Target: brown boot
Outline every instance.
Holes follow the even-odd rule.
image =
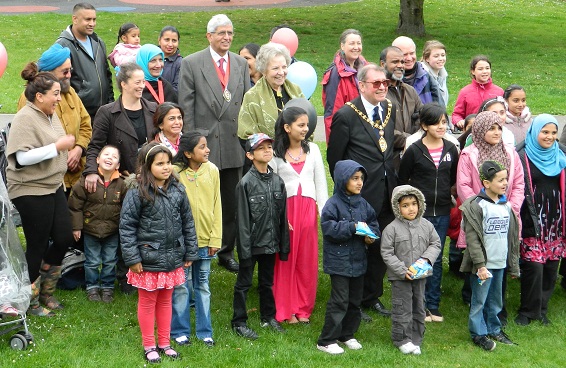
[[[45,271],[43,262],[40,269],[41,281],[41,288],[39,297],[39,301],[43,304],[48,308],[54,310],[60,310],[64,308],[62,304],[55,298],[53,294],[55,293],[57,283],[61,276],[61,266],[54,266],[52,265]]]
[[[27,313],[31,315],[39,316],[43,316],[50,317],[55,316],[55,313],[48,309],[41,306],[39,300],[39,296],[41,280],[41,275],[31,284],[32,293],[29,307]]]

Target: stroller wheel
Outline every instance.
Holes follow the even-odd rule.
[[[28,345],[28,341],[27,340],[24,336],[19,334],[16,334],[11,337],[10,341],[10,345],[12,349],[17,350],[24,350],[26,349]]]
[[[29,344],[33,343],[34,337],[33,339],[33,335],[29,332],[23,331],[24,330],[20,331],[19,330],[18,334],[24,336],[28,343]]]

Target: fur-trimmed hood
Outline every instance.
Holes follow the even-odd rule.
[[[408,185],[400,185],[393,189],[391,202],[392,206],[392,210],[394,214],[397,219],[406,221],[403,217],[400,212],[399,205],[399,199],[403,196],[412,194],[416,196],[419,208],[418,213],[416,219],[421,219],[425,211],[426,207],[425,199],[423,193],[418,189],[412,186]]]

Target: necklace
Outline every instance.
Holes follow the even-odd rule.
[[[296,157],[294,157],[290,152],[288,148],[287,153],[291,159],[292,158],[295,161],[299,161],[301,158],[303,154],[303,150],[301,146],[300,150],[300,154]]]
[[[385,99],[388,104],[386,117],[382,123],[379,119],[373,121],[366,116],[363,112],[356,108],[356,106],[350,102],[347,102],[346,105],[350,106],[362,119],[370,124],[374,129],[378,129],[380,137],[378,140],[380,150],[384,153],[387,149],[387,143],[384,137],[385,132],[383,131],[389,122],[391,116],[392,108],[392,103],[389,99]]]

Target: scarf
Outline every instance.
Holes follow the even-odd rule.
[[[151,76],[148,65],[151,60],[157,55],[161,55],[162,59],[164,59],[164,55],[162,50],[158,47],[154,45],[150,44],[146,44],[141,46],[137,54],[136,59],[136,63],[143,69],[144,75],[145,80],[150,81],[157,81],[163,72],[163,67],[158,77]]]
[[[168,148],[171,152],[174,157],[177,154],[179,146],[180,138],[181,134],[176,142],[170,142],[166,137],[163,132],[164,131],[160,131],[155,137],[155,141],[159,142]]]
[[[566,154],[561,150],[557,141],[556,140],[550,148],[542,148],[538,142],[538,136],[542,129],[548,124],[554,124],[558,128],[557,120],[551,115],[547,114],[541,114],[535,118],[527,133],[525,141],[525,148],[527,156],[532,163],[546,176],[557,176],[566,166]]]
[[[495,145],[490,144],[485,141],[485,135],[494,124],[496,124],[502,129],[500,117],[494,112],[485,111],[487,112],[482,112],[477,115],[472,127],[472,134],[474,138],[474,143],[479,150],[477,165],[478,169],[486,161],[490,160],[500,162],[508,171],[510,168],[510,158],[506,150],[502,139]]]

